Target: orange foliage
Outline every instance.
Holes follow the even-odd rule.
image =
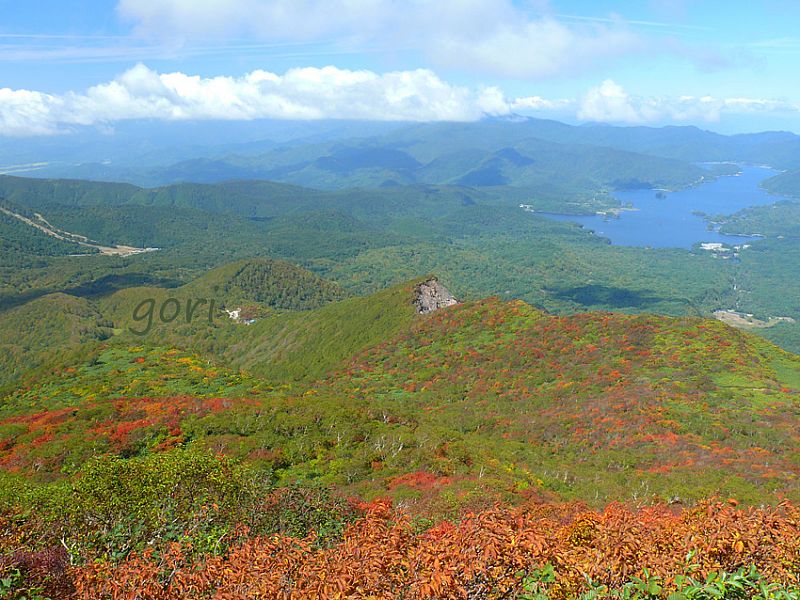
[[[585,589],[586,578],[617,587],[646,569],[665,580],[667,590],[676,575],[685,571],[690,551],[697,576],[716,570],[732,571],[753,564],[770,580],[797,584],[800,560],[800,511],[787,503],[776,508],[740,509],[730,502],[711,502],[680,512],[663,505],[637,510],[614,504],[602,512],[593,512],[578,504],[531,504],[517,508],[499,507],[477,514],[467,514],[458,524],[444,523],[417,534],[409,520],[383,500],[364,505],[366,515],[345,529],[342,540],[331,548],[317,548],[314,534],[302,540],[283,536],[252,538],[232,548],[225,556],[215,556],[193,563],[184,557],[184,548],[176,544],[157,561],[151,554],[132,556],[116,566],[109,563],[90,563],[73,571],[79,598],[153,599],[192,598],[326,598],[391,597],[418,598],[517,597],[521,590],[520,571],[529,572],[550,563],[558,576],[548,591],[552,598],[572,598]]]

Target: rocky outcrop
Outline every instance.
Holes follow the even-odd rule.
[[[433,312],[441,308],[457,304],[458,302],[448,289],[444,286],[435,278],[431,278],[417,286],[414,303],[419,314],[425,314]]]

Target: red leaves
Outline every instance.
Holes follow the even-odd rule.
[[[389,482],[387,487],[391,490],[401,486],[422,490],[430,489],[439,485],[446,485],[451,480],[446,477],[438,477],[434,474],[423,471],[416,472],[405,474],[394,478]]]

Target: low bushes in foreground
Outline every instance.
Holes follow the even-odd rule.
[[[535,599],[598,598],[734,598],[783,599],[800,598],[800,510],[787,503],[774,508],[740,509],[731,502],[714,501],[679,511],[663,505],[637,509],[612,504],[599,513],[579,504],[534,504],[518,507],[502,507],[467,515],[457,523],[442,522],[421,532],[412,520],[394,510],[389,502],[376,501],[359,507],[365,514],[346,526],[335,543],[321,544],[315,531],[298,538],[283,532],[270,535],[242,535],[225,552],[197,555],[189,542],[172,541],[161,553],[150,549],[131,553],[121,560],[105,559],[64,566],[58,588],[78,598],[152,599],[205,598],[505,598]],[[4,577],[15,577],[21,566],[7,563]],[[40,578],[41,598],[47,593],[48,578]],[[28,574],[38,573],[28,565]]]

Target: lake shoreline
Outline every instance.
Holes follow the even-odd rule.
[[[613,193],[620,204],[619,209],[599,211],[591,214],[581,215],[538,212],[533,213],[555,220],[577,224],[597,236],[608,239],[612,245],[654,248],[679,248],[694,250],[701,244],[723,244],[731,247],[754,241],[763,236],[754,231],[743,234],[720,233],[719,229],[722,223],[719,216],[730,216],[746,208],[772,204],[779,199],[759,185],[778,171],[763,165],[751,165],[744,163],[725,163],[740,166],[736,174],[720,176],[706,182],[676,191],[667,192],[655,189],[630,190]]]

